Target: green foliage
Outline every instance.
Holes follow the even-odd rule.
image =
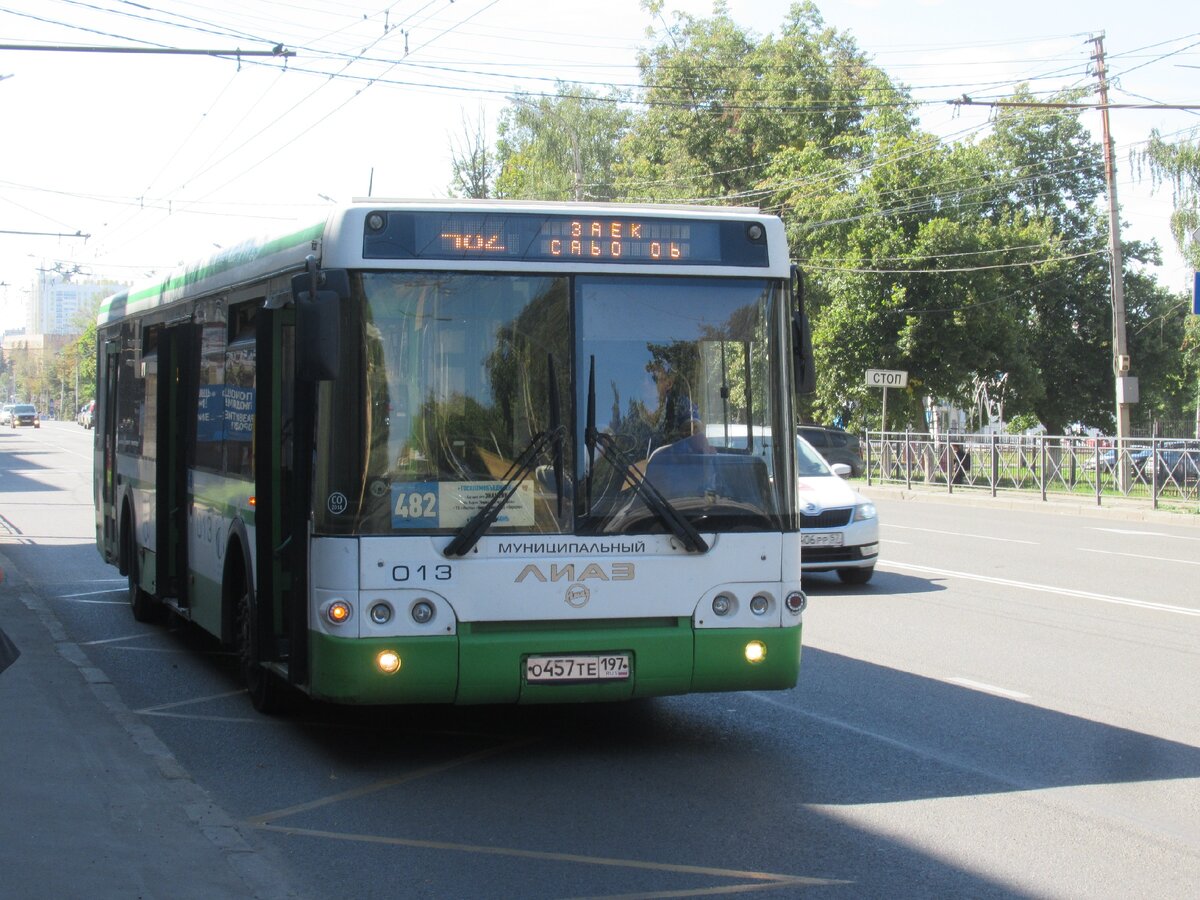
[[[513,98],[512,105],[501,114],[495,157],[499,170],[495,185],[496,195],[503,198],[557,200],[614,200],[613,184],[618,142],[627,127],[630,115],[621,105],[624,96],[615,90],[604,98],[578,87],[559,83],[556,97],[535,99]]]
[[[500,196],[755,204],[784,218],[793,257],[806,272],[819,387],[802,412],[818,421],[839,418],[852,428],[878,427],[881,393],[862,385],[865,368],[909,370],[909,389],[889,393],[890,425],[925,429],[925,397],[969,407],[975,382],[1006,372],[1005,418],[1020,417],[1059,433],[1074,421],[1109,429],[1113,426],[1112,322],[1102,154],[1077,110],[1013,107],[999,109],[986,135],[948,142],[921,131],[909,93],[869,60],[849,34],[828,26],[812,1],[794,4],[775,35],[759,36],[738,25],[721,3],[707,19],[678,14],[666,25],[658,2],[643,2],[650,17],[666,28],[641,58],[642,94],[601,97],[561,84],[556,98],[514,101],[501,118],[497,146]],[[1127,332],[1146,410],[1181,419],[1200,366],[1200,333],[1183,315],[1180,300],[1139,273],[1136,263],[1153,258],[1154,247],[1128,246],[1126,280]],[[1146,153],[1156,174],[1174,185],[1180,213],[1176,228],[1197,226],[1197,144],[1157,144]],[[1011,99],[1028,104],[1035,96],[1024,86]]]

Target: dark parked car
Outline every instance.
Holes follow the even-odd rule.
[[[36,428],[40,428],[40,417],[35,407],[31,404],[15,404],[11,411],[11,423],[13,428],[21,426],[32,426]]]
[[[803,425],[798,427],[798,434],[812,445],[830,465],[841,463],[849,466],[851,477],[859,477],[865,472],[865,464],[861,454],[859,438],[857,436],[839,428],[813,425]]]

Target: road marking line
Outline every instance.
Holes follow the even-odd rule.
[[[1092,530],[1121,535],[1159,537],[1191,541],[1200,541],[1200,537],[1189,535],[1178,535],[1161,532],[1130,529],[1123,529],[1092,526]]]
[[[1001,542],[1024,544],[1037,546],[1039,542],[1021,539],[1014,539],[953,531],[949,531],[910,526],[898,525],[891,523],[881,523],[884,527],[960,537],[964,537]]]
[[[651,861],[590,856],[575,854],[502,847],[330,831],[264,824],[251,820],[250,824],[263,830],[293,835],[426,849],[446,850],[477,854],[547,861],[575,863],[630,869],[753,880],[760,883],[763,888],[794,885],[843,885],[853,883],[847,880],[829,879],[681,864],[661,863]],[[673,892],[658,894],[639,893],[631,896],[694,896],[715,890],[690,890],[685,893]],[[736,886],[727,886],[716,890],[723,893]]]
[[[109,644],[133,640],[137,640],[155,635],[158,632],[150,631],[106,639],[99,639],[95,640],[78,642],[79,646],[92,646]]]
[[[77,593],[59,596],[58,599],[75,599],[85,597],[108,594],[115,594],[124,593],[126,589],[119,589],[115,588],[105,590]]]
[[[1084,591],[1025,582],[1015,580],[895,562],[889,560],[879,562],[885,569],[889,567],[1004,586],[1089,600],[1177,614],[1193,617],[1200,617],[1200,609],[1151,602]]]
[[[1031,695],[1020,692],[1002,688],[963,677],[950,677],[944,681],[974,690],[1010,699],[1021,700],[1031,700]]]
[[[1200,566],[1200,560],[1190,560],[1150,556],[1144,554],[1088,548],[1076,548],[1082,552],[1086,552],[1134,558],[1144,560]]]
[[[535,739],[529,738],[510,742],[482,750],[398,776],[378,781],[374,783],[304,803],[250,817],[246,820],[248,824],[258,827],[270,827],[269,822],[347,800],[386,790],[404,783],[436,774],[532,743]],[[292,830],[283,825],[282,830]]]

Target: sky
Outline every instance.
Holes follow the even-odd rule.
[[[42,269],[73,273],[73,278],[135,281],[253,236],[277,232],[318,220],[330,203],[360,197],[445,197],[450,183],[452,148],[481,121],[489,135],[513,92],[553,92],[556,79],[584,83],[597,90],[638,84],[636,55],[665,24],[634,0],[572,0],[558,5],[538,0],[375,0],[371,6],[338,0],[159,0],[0,0],[0,44],[48,47],[130,47],[259,52],[281,45],[296,54],[287,58],[0,50],[0,330],[23,326],[31,288]],[[989,111],[946,102],[966,94],[978,100],[1003,97],[1024,80],[1038,91],[1093,84],[1091,36],[1104,32],[1112,103],[1200,104],[1200,20],[1186,0],[980,3],[976,0],[817,0],[827,25],[850,33],[864,52],[921,101],[922,126],[948,139],[977,139],[988,131]],[[1184,290],[1192,280],[1170,237],[1171,194],[1130,162],[1154,127],[1170,141],[1198,136],[1200,110],[1112,110],[1123,237],[1159,241],[1165,261],[1154,273],[1168,288]],[[790,0],[727,0],[732,19],[759,34],[778,33]],[[712,0],[666,0],[662,14],[711,15]],[[1089,110],[1083,121],[1099,135],[1100,114]]]

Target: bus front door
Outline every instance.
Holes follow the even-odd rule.
[[[296,446],[311,438],[311,416],[301,414],[296,392],[294,310],[288,308],[260,310],[257,317],[255,435],[254,439],[256,512],[255,516],[257,651],[259,659],[285,663],[289,682],[303,686],[307,680],[307,531],[305,474],[297,471],[297,459],[312,455],[307,451],[297,454]]]
[[[117,394],[121,355],[121,340],[115,339],[103,343],[100,359],[102,370],[99,381],[98,407],[95,411],[96,439],[102,467],[99,479],[97,508],[99,519],[97,523],[98,539],[105,562],[119,563],[119,552],[116,515],[116,507]]]
[[[186,449],[194,439],[196,423],[194,374],[198,357],[198,326],[189,323],[165,327],[158,340],[157,433],[155,516],[156,540],[158,551],[158,595],[163,598],[171,598],[181,611],[189,604],[187,568],[187,520],[188,498],[187,473],[191,464]]]

